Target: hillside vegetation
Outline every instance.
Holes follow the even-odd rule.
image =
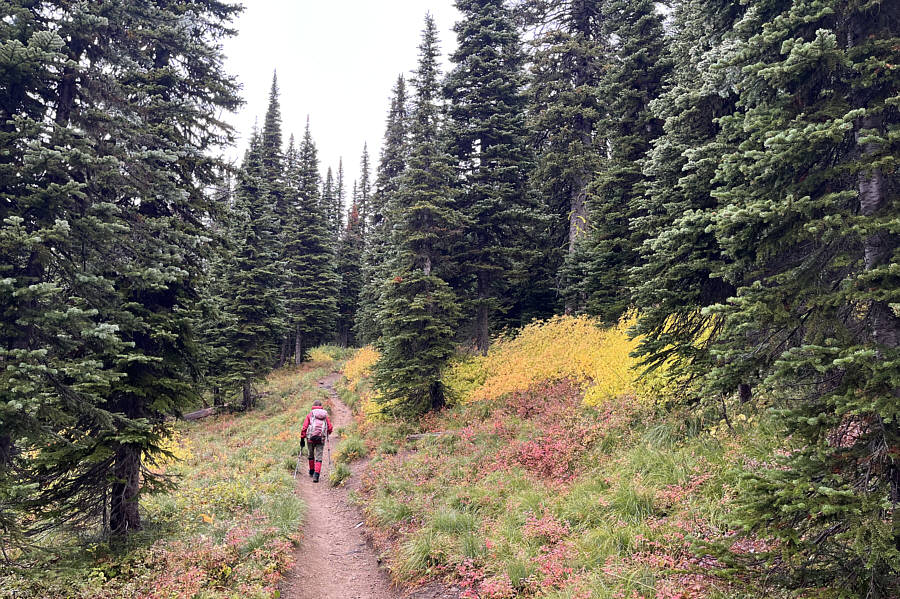
[[[295,493],[293,475],[302,421],[313,399],[327,397],[314,382],[331,371],[332,358],[320,348],[311,353],[315,360],[302,368],[279,369],[267,378],[259,410],[244,414],[227,414],[192,423],[178,422],[169,446],[170,458],[155,467],[173,484],[168,490],[143,497],[141,507],[147,523],[145,530],[131,535],[126,543],[69,534],[62,530],[38,539],[29,554],[11,554],[12,565],[0,572],[0,598],[142,599],[217,599],[221,598],[268,599],[278,596],[277,584],[292,563],[295,544],[300,543],[305,505]]]
[[[495,344],[488,356],[460,358],[444,377],[457,402],[451,408],[423,419],[424,430],[444,433],[405,442],[413,427],[380,413],[367,376],[378,352],[366,347],[346,364],[343,395],[357,404],[360,431],[375,456],[359,497],[396,580],[410,584],[432,576],[456,581],[471,598],[753,597],[771,593],[763,579],[744,572],[741,578],[728,577],[724,563],[702,548],[706,542],[730,546],[735,555],[750,555],[773,548],[765,539],[737,535],[734,514],[739,502],[741,473],[771,466],[775,438],[764,413],[729,405],[728,424],[718,412],[694,415],[677,408],[662,411],[651,387],[636,380],[624,326],[603,330],[584,318],[561,317],[526,327],[517,337]]]

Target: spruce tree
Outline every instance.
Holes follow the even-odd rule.
[[[454,330],[459,313],[454,293],[441,274],[449,262],[449,251],[453,236],[460,226],[460,218],[453,207],[450,184],[453,173],[451,159],[445,151],[440,134],[438,43],[435,22],[429,13],[425,20],[418,67],[413,81],[415,92],[410,158],[396,198],[392,259],[382,293],[383,308],[378,316],[383,336],[380,343],[381,356],[375,368],[375,380],[379,399],[389,410],[411,417],[445,405],[445,395],[440,376],[442,368],[453,352]]]
[[[164,421],[197,398],[193,379],[200,357],[194,335],[207,234],[204,227],[213,209],[206,190],[215,183],[220,162],[208,156],[211,149],[231,139],[228,127],[214,116],[237,105],[236,84],[221,71],[220,41],[236,8],[223,3],[192,2],[193,15],[208,26],[200,30],[162,26],[181,19],[176,8],[154,4],[54,5],[13,2],[16,19],[5,19],[2,58],[13,68],[5,69],[3,134],[11,137],[0,160],[7,168],[22,159],[22,173],[3,181],[3,220],[4,282],[4,358],[20,365],[4,379],[3,432],[15,431],[16,438],[1,442],[7,460],[15,460],[21,482],[42,481],[17,499],[33,510],[33,532],[57,523],[101,523],[120,535],[141,528],[138,499],[142,491],[160,481],[145,464],[159,454],[167,428]],[[53,79],[44,79],[45,68],[54,70]],[[8,124],[21,119],[14,132]]]
[[[712,193],[714,171],[723,154],[734,144],[723,135],[718,119],[733,112],[737,98],[734,72],[712,68],[723,47],[731,42],[734,24],[743,15],[743,4],[730,0],[683,0],[675,5],[673,16],[674,37],[670,45],[675,64],[668,89],[650,105],[654,115],[663,120],[663,134],[654,141],[644,167],[648,187],[636,226],[646,231],[649,238],[641,248],[641,264],[633,274],[633,299],[640,316],[636,329],[642,335],[638,350],[647,368],[657,368],[668,361],[667,373],[682,385],[681,394],[695,400],[699,397],[691,382],[710,371],[712,344],[721,329],[719,320],[702,308],[725,301],[734,294],[734,287],[719,274],[723,260],[720,245],[711,226],[719,203]]]
[[[360,219],[357,207],[354,203],[349,212],[346,229],[339,242],[336,261],[337,267],[337,273],[340,278],[340,286],[338,294],[337,323],[337,343],[343,347],[354,346],[356,342],[354,327],[360,305],[360,294],[363,283],[362,276],[363,243],[360,227]]]
[[[226,333],[229,350],[226,365],[230,382],[241,389],[244,409],[252,408],[255,403],[254,383],[269,371],[280,347],[280,339],[272,333],[285,328],[285,305],[280,284],[283,280],[284,263],[280,261],[280,224],[270,197],[266,192],[266,176],[262,138],[254,132],[240,171],[235,196],[235,208],[231,236],[236,245],[233,259],[227,269],[227,292],[230,298],[226,305],[226,316],[230,326]]]
[[[308,123],[298,151],[296,172],[291,175],[297,182],[297,189],[289,199],[289,216],[284,238],[287,310],[294,341],[294,364],[299,364],[306,359],[308,350],[332,332],[336,316],[338,279],[335,270],[335,248],[327,219],[326,208],[320,198],[320,178],[317,152]]]
[[[454,194],[457,207],[466,218],[467,225],[462,243],[457,247],[455,259],[468,277],[461,286],[475,315],[475,344],[479,351],[486,352],[490,343],[491,320],[510,303],[508,288],[518,278],[525,278],[521,262],[528,252],[523,243],[523,231],[537,226],[537,209],[525,186],[531,165],[525,122],[524,61],[520,38],[511,14],[503,0],[458,0],[456,5],[464,17],[455,27],[459,44],[451,59],[455,65],[444,86],[447,99],[449,150],[458,165]]]
[[[341,235],[340,226],[341,222],[340,209],[336,197],[336,190],[333,172],[331,167],[328,167],[325,179],[322,188],[321,197],[327,220],[329,230],[333,232],[334,241],[337,242]]]
[[[360,304],[355,323],[357,339],[368,344],[381,337],[376,318],[381,306],[381,293],[387,274],[387,267],[392,249],[390,245],[394,219],[393,210],[402,175],[406,167],[409,149],[409,114],[405,78],[400,74],[394,88],[387,119],[385,135],[376,176],[375,188],[370,201],[371,220],[365,250],[363,265],[363,286],[360,296]]]
[[[591,233],[585,238],[584,259],[576,265],[585,271],[574,276],[568,291],[571,303],[583,297],[585,311],[609,322],[616,322],[631,304],[630,271],[641,262],[639,251],[647,233],[639,223],[646,186],[641,169],[652,142],[662,133],[662,120],[651,113],[648,105],[661,94],[664,80],[671,68],[671,61],[666,54],[662,18],[652,0],[604,0],[601,7],[602,29],[609,45],[610,61],[600,81],[598,96],[604,103],[605,113],[598,126],[599,134],[607,147],[607,156],[590,189]]]
[[[370,160],[366,144],[365,143],[360,160],[360,177],[357,190],[358,196],[354,196],[360,219],[360,233],[365,243],[367,238],[368,223],[370,219],[371,181],[371,173]],[[356,189],[356,182],[354,185]]]
[[[585,298],[577,289],[583,275],[579,264],[584,257],[577,243],[590,231],[590,217],[588,213],[588,191],[605,157],[606,147],[597,127],[604,112],[599,88],[600,80],[609,59],[607,36],[602,25],[601,0],[555,0],[541,3],[521,2],[518,9],[527,25],[538,32],[533,43],[535,48],[531,63],[532,80],[529,86],[529,129],[535,154],[535,167],[531,175],[531,185],[542,197],[549,219],[544,266],[557,281],[556,286],[566,298],[566,311],[571,312],[584,306]]]
[[[284,173],[284,156],[282,145],[281,113],[279,91],[277,80],[277,74],[273,73],[267,109],[264,120],[261,138],[262,166],[266,182],[269,187],[270,193],[280,186]]]
[[[331,214],[336,215],[334,224],[334,233],[336,238],[340,235],[343,229],[343,216],[346,194],[345,180],[342,162],[342,158],[339,158],[339,164],[335,183],[334,206]]]
[[[753,472],[741,497],[744,527],[778,538],[779,544],[769,557],[780,560],[768,572],[794,588],[839,588],[866,597],[890,597],[900,588],[900,340],[900,297],[896,264],[900,255],[900,181],[895,166],[900,150],[900,74],[893,67],[900,58],[900,5],[803,0],[791,2],[749,2],[746,16],[736,25],[736,42],[723,51],[717,68],[740,74],[736,112],[721,119],[724,134],[741,143],[723,157],[715,173],[713,193],[721,205],[711,221],[727,261],[719,272],[738,289],[735,297],[708,310],[723,320],[723,332],[716,340],[716,364],[707,377],[709,391],[725,394],[742,382],[757,383],[778,408],[774,415],[783,430],[787,444],[776,468]]]

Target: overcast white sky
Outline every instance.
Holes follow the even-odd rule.
[[[401,72],[408,76],[416,64],[421,33],[426,12],[434,16],[441,35],[440,40],[445,59],[456,45],[452,27],[459,15],[450,0],[244,0],[245,10],[236,23],[239,34],[225,43],[228,70],[240,79],[246,104],[231,120],[239,137],[233,156],[242,156],[256,118],[262,126],[273,70],[277,70],[281,99],[284,142],[292,132],[299,140],[309,114],[312,134],[317,144],[323,179],[329,165],[336,171],[339,157],[343,157],[348,193],[359,174],[359,162],[364,142],[368,143],[373,172],[378,159],[392,87]]]

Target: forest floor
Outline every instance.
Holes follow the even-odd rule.
[[[403,593],[391,585],[387,571],[381,567],[376,551],[367,537],[363,513],[349,501],[348,494],[359,486],[359,480],[369,461],[358,461],[353,464],[354,475],[345,486],[332,487],[327,479],[335,464],[331,459],[331,452],[326,451],[320,483],[316,484],[308,477],[305,459],[300,465],[297,483],[297,493],[308,506],[303,531],[303,540],[295,555],[295,565],[282,584],[282,598],[289,599],[389,599],[404,597],[419,599],[447,599],[459,596],[454,590],[434,585],[417,589],[411,593]],[[319,387],[328,393],[328,405],[335,431],[353,426],[353,416],[350,408],[341,401],[335,389],[335,384],[341,377],[340,373],[332,373],[318,381]]]

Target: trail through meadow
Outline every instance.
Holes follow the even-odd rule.
[[[281,596],[287,599],[392,599],[402,596],[391,587],[387,574],[380,568],[373,550],[366,540],[361,516],[356,508],[348,504],[345,489],[331,487],[327,477],[333,467],[326,452],[321,481],[314,484],[308,474],[305,460],[301,463],[297,479],[297,491],[306,502],[308,509],[303,531],[304,536],[293,571],[286,577]],[[332,407],[331,415],[335,431],[351,424],[352,415],[350,410],[339,398],[333,386],[341,375],[333,373],[319,381],[319,385],[328,391]],[[332,453],[337,439],[331,439]]]

